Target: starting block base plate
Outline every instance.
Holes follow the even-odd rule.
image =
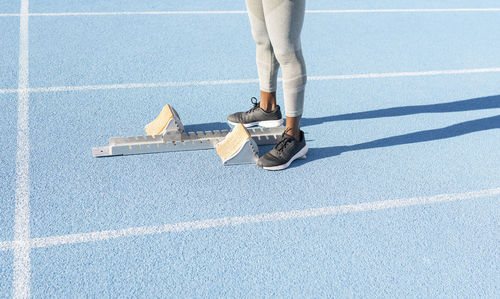
[[[226,130],[216,130],[212,131],[203,131],[183,133],[179,139],[176,135],[176,140],[169,140],[168,135],[144,136],[110,138],[109,145],[92,148],[92,153],[94,157],[104,157],[124,155],[131,155],[155,153],[181,151],[187,151],[209,149],[213,149],[217,143],[223,140],[229,132]],[[278,127],[274,128],[249,128],[248,131],[254,142],[258,145],[269,145],[276,144],[278,140],[284,131],[284,127]]]

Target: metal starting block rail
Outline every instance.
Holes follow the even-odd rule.
[[[126,155],[148,154],[153,153],[184,151],[192,151],[196,150],[213,149],[217,143],[223,140],[228,134],[229,130],[202,131],[182,133],[174,132],[168,132],[163,135],[153,135],[110,138],[108,146],[92,147],[92,153],[94,157],[104,157]],[[259,145],[269,145],[276,144],[284,131],[285,127],[278,127],[274,128],[248,128],[251,138]]]

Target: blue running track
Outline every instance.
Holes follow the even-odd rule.
[[[0,298],[29,294],[34,297],[338,297],[373,298],[500,297],[500,6],[498,1],[447,0],[439,1],[342,1],[308,0],[302,40],[309,78],[302,124],[310,150],[307,158],[280,172],[267,172],[253,165],[223,166],[214,150],[130,156],[96,159],[91,156],[91,147],[106,145],[109,137],[143,135],[143,127],[168,103],[175,107],[188,131],[230,128],[224,121],[228,113],[249,109],[250,98],[259,94],[257,81],[242,83],[237,80],[257,79],[254,46],[243,0],[135,1],[30,0],[29,15],[20,15],[22,1],[0,0],[0,141]],[[20,26],[25,21],[30,25],[27,37]]]

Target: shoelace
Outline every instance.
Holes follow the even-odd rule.
[[[288,128],[283,132],[281,140],[276,144],[275,148],[277,151],[277,152],[281,154],[288,144],[289,144],[294,141],[294,138],[292,137],[285,137],[285,134],[292,130],[289,128]]]
[[[252,108],[245,113],[248,113],[253,112],[255,110],[259,108],[260,108],[260,103],[259,103],[257,98],[253,97],[251,99],[252,104],[254,105],[253,108]]]

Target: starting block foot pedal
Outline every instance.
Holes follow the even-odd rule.
[[[146,134],[151,136],[160,135],[181,135],[184,131],[184,127],[176,110],[168,104],[166,104],[156,119],[151,122],[147,125],[145,127]]]
[[[241,124],[237,124],[233,129],[223,140],[216,144],[216,151],[223,163],[223,165],[228,165],[249,164],[256,163],[259,157],[259,153],[257,145],[246,128]]]

